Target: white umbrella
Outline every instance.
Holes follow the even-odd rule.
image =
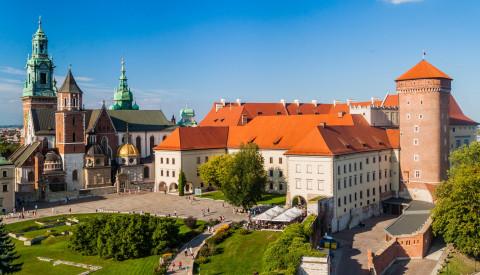
[[[281,214],[276,217],[272,219],[272,221],[277,222],[290,222],[296,219],[302,215],[303,211],[303,210],[296,208],[290,208]]]
[[[251,219],[256,220],[270,221],[271,220],[280,214],[285,211],[285,209],[281,207],[277,206],[274,207],[269,209],[263,213],[260,214]]]

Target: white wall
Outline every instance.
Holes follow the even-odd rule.
[[[80,153],[76,154],[60,154],[63,161],[64,169],[66,173],[67,190],[77,190],[85,188],[84,173],[83,169],[84,169],[84,153]],[[77,170],[77,180],[73,182],[72,175],[72,171]]]

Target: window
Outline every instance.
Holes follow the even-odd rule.
[[[366,160],[366,164],[369,164],[369,158],[367,156]]]
[[[268,158],[270,159],[270,162],[272,165],[273,161],[273,157]]]
[[[376,163],[376,157],[372,157],[372,163]]]
[[[382,179],[382,172],[383,171],[379,170],[379,179]]]
[[[160,163],[163,164],[163,157],[160,158]]]
[[[140,153],[140,154],[142,153],[141,138],[140,136],[137,136],[135,140],[135,142],[136,146]]]
[[[342,199],[338,198],[338,207],[342,206],[341,205],[341,200]]]
[[[468,146],[469,146],[470,141],[469,143],[469,137],[464,137],[464,144]]]
[[[354,175],[354,185],[357,185],[357,175]]]
[[[47,74],[45,73],[40,73],[40,84],[47,84]]]
[[[279,185],[279,189],[280,191],[283,190],[283,185],[281,182]]]
[[[76,133],[73,133],[72,135],[72,139],[73,141],[71,142],[76,142]]]
[[[147,165],[144,169],[144,178],[150,178],[149,172],[149,168]]]
[[[363,167],[362,162],[359,162],[359,166],[360,170],[363,170]]]
[[[273,190],[273,182],[269,182],[270,190]]]
[[[73,181],[77,181],[78,179],[78,175],[77,170],[74,170],[72,173],[72,179]]]
[[[459,148],[461,145],[461,141],[462,143],[461,138],[457,137],[456,137],[456,148]]]
[[[408,119],[410,119],[410,114],[407,114],[406,117]]]
[[[374,176],[376,175],[375,172],[376,171],[372,172],[372,179],[374,182],[376,177]]]
[[[386,170],[385,168],[384,173],[385,178],[387,178],[387,168]]]
[[[349,201],[351,204],[352,200],[352,196],[353,195],[349,194]]]
[[[421,174],[420,175],[420,170],[415,170],[415,178],[420,178]]]
[[[348,197],[344,196],[344,204],[348,203],[347,202],[347,198]]]
[[[347,167],[345,163],[344,168],[344,173],[347,173]]]
[[[209,158],[207,155],[205,158],[205,162],[208,162]],[[174,162],[171,163],[174,164]]]
[[[296,172],[299,173],[301,172],[301,168],[300,164],[296,164]]]
[[[355,191],[354,196],[354,200],[357,201],[357,193]]]
[[[352,172],[352,164],[350,162],[349,167],[349,172]]]
[[[166,164],[169,164],[169,158],[166,158]]]
[[[419,127],[420,126],[416,125],[414,127],[414,132],[419,132]]]
[[[350,176],[349,179],[349,185],[351,188],[352,184],[352,176]]]
[[[367,197],[371,196],[370,195],[370,191],[371,190],[367,189]]]
[[[324,190],[324,180],[318,180],[317,183],[318,184],[317,189],[320,190]]]
[[[341,179],[338,179],[337,182],[337,189],[340,190],[341,188]]]
[[[387,155],[385,155],[384,158],[385,161],[387,161]]]
[[[423,114],[419,114],[419,119],[423,119]]]
[[[453,126],[452,131],[455,132],[455,127],[454,128]]]
[[[372,192],[374,196],[376,192],[374,191],[376,191],[374,186],[372,190]]]
[[[311,190],[312,188],[312,180],[307,180],[307,189]]]
[[[418,161],[417,162],[419,161],[419,156],[418,155],[414,155],[414,161]]]
[[[383,161],[382,160],[381,156],[378,156],[378,157],[379,162]]]
[[[324,165],[318,165],[318,169],[317,173],[319,174],[323,174],[324,173],[323,166]]]
[[[370,180],[370,174],[371,173],[367,172],[367,182],[371,181]]]
[[[301,180],[300,179],[296,179],[296,188],[299,189],[301,188]]]
[[[175,170],[172,170],[172,177],[175,177]]]
[[[307,165],[307,173],[311,174],[312,172],[312,166],[311,165]]]
[[[3,187],[3,192],[8,192],[8,185],[4,184]]]
[[[7,171],[3,171],[3,177],[7,177]]]
[[[172,164],[175,164],[175,158],[172,158]],[[208,157],[207,156],[207,158],[208,158]]]
[[[363,174],[360,174],[359,177],[360,184],[364,183],[363,182]]]
[[[166,170],[166,177],[169,177],[169,170]]]
[[[274,175],[273,171],[274,173],[273,169],[269,169],[269,173],[270,177],[273,177],[273,173]]]
[[[280,156],[279,160],[279,164],[282,164],[283,160]]]
[[[360,194],[360,199],[363,199],[363,191],[361,189]]]
[[[355,161],[354,166],[354,171],[357,171],[357,163]]]
[[[344,181],[344,188],[347,188],[347,179],[345,176]]]
[[[76,126],[76,120],[74,116],[72,119],[72,122],[73,126]]]
[[[413,143],[414,145],[418,145],[418,139],[413,139]]]
[[[337,175],[340,175],[341,173],[341,168],[339,165],[337,168]]]
[[[279,172],[279,177],[282,178],[283,176],[283,171],[281,170],[277,171]]]
[[[200,157],[197,157],[197,164],[200,164],[201,162]]]
[[[160,175],[163,176],[163,170],[160,170]]]
[[[385,191],[388,191],[387,186],[387,184],[385,184]]]

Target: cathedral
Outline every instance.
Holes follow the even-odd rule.
[[[127,189],[133,185],[154,182],[154,167],[153,148],[164,140],[177,126],[174,119],[168,120],[161,110],[141,110],[133,100],[133,93],[127,82],[125,63],[122,58],[121,74],[118,88],[114,90],[113,102],[108,108],[105,103],[97,109],[85,109],[82,90],[76,82],[70,68],[61,87],[57,89],[54,74],[53,56],[48,54],[48,41],[39,21],[39,26],[32,40],[32,55],[28,54],[26,67],[27,74],[21,99],[23,103],[23,125],[20,148],[10,156],[9,161],[15,165],[15,191],[33,199],[48,199],[51,192],[80,190],[116,186],[116,190]]]

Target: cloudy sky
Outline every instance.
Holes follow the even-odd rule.
[[[120,73],[122,52],[124,53],[128,80],[140,109],[162,109],[167,117],[176,116],[186,102],[196,110],[197,121],[201,120],[210,109],[214,101],[225,98],[231,102],[240,97],[243,102],[279,102],[283,98],[290,102],[297,98],[304,102],[316,99],[320,102],[331,103],[335,98],[344,101],[348,98],[366,101],[373,96],[384,97],[387,92],[395,93],[394,79],[421,60],[424,48],[427,60],[454,79],[452,92],[466,114],[480,122],[480,113],[477,106],[480,99],[480,86],[476,81],[480,73],[480,38],[478,34],[480,2],[473,0],[422,0],[260,1],[98,1],[3,1],[0,14],[0,124],[21,123],[21,95],[27,55],[31,50],[31,37],[38,27],[38,16],[42,15],[42,27],[49,40],[49,52],[53,53],[57,83],[61,83],[71,63],[73,73],[83,91],[87,108],[99,108],[103,100],[111,104]]]

